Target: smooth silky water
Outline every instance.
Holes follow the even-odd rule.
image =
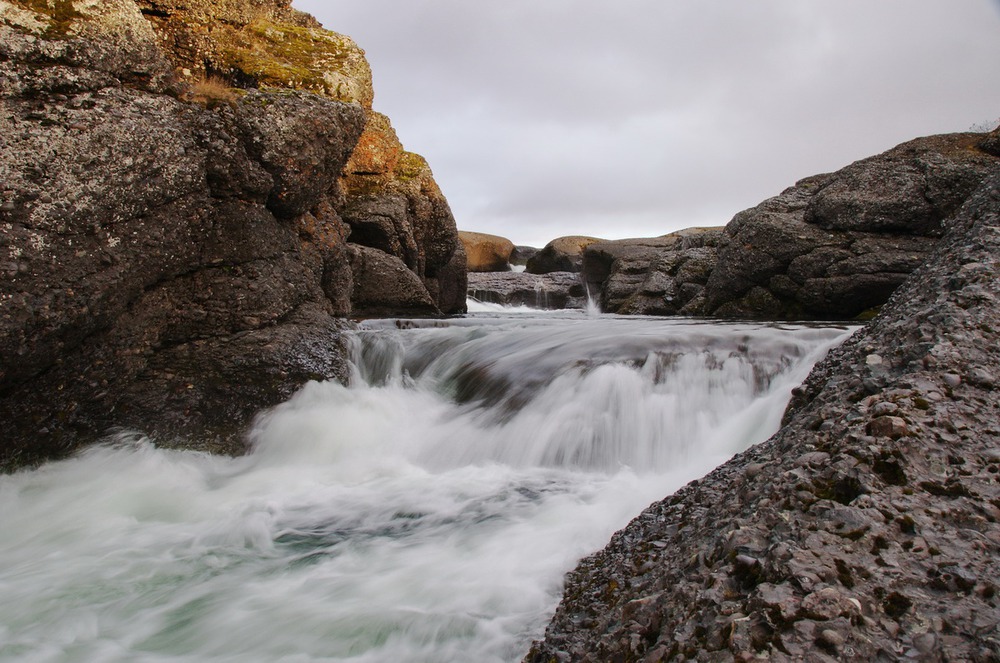
[[[504,310],[478,305],[474,314],[449,320],[371,321],[353,337],[356,371],[351,386],[316,382],[259,419],[251,435],[253,453],[236,459],[160,449],[139,434],[123,435],[70,459],[0,479],[0,661],[35,662],[496,662],[520,660],[557,606],[563,575],[648,505],[775,431],[791,390],[827,350],[852,331],[841,327],[717,323]]]

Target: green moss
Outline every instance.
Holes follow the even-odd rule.
[[[880,310],[882,306],[878,306],[866,310],[858,314],[855,318],[856,321],[866,322],[876,317]]]
[[[50,39],[64,39],[68,37],[70,29],[74,21],[83,17],[81,13],[77,11],[70,0],[12,0],[13,4],[20,6],[47,17],[49,24],[45,31],[44,36]]]
[[[395,172],[396,178],[402,181],[407,181],[415,179],[425,172],[428,168],[426,160],[418,154],[405,151],[401,153]]]
[[[334,85],[324,77],[323,72],[342,70],[346,64],[350,49],[349,43],[326,31],[283,24],[260,19],[233,35],[232,42],[222,46],[222,54],[228,64],[256,80],[260,85],[310,90],[344,101],[353,101],[343,83]]]

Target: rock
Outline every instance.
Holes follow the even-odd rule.
[[[519,245],[514,247],[514,251],[511,253],[510,260],[510,265],[526,266],[528,260],[539,252],[541,250],[535,247]]]
[[[415,316],[428,315],[440,315],[439,311],[418,277],[399,259],[379,250],[357,245],[349,246],[354,284],[351,300],[354,316],[373,317],[392,315]]]
[[[590,291],[599,294],[599,301],[602,311],[623,314],[662,315],[696,315],[701,313],[702,296],[705,284],[716,263],[716,247],[722,236],[722,228],[691,228],[659,237],[596,242],[586,247],[584,251],[582,273]]]
[[[917,139],[833,173],[804,179],[778,196],[739,214],[726,227],[725,239],[719,249],[717,266],[706,283],[704,314],[726,317],[806,319],[846,319],[860,316],[882,305],[908,274],[924,261],[944,229],[943,221],[956,210],[984,178],[1000,165],[995,156],[977,148],[981,134],[957,134]]]
[[[370,77],[359,48],[337,39],[282,0],[37,3],[0,2],[0,228],[0,414],[7,423],[0,447],[0,470],[63,455],[117,427],[133,427],[155,436],[156,442],[233,453],[243,450],[242,435],[257,412],[285,400],[308,379],[347,379],[344,316],[465,310],[465,259],[451,213],[424,160],[403,150],[387,120],[368,110]],[[242,36],[261,58],[290,68],[290,47],[326,81],[318,88],[289,76],[278,91],[252,88],[279,84],[232,59],[232,36]],[[210,104],[194,99],[185,83],[171,83],[171,70],[199,60],[200,47],[213,73],[224,76],[225,102]],[[198,78],[178,71],[179,80]]]
[[[459,238],[463,244],[467,258],[468,272],[503,272],[510,271],[510,259],[515,247],[511,241],[505,238],[489,234],[465,231],[459,231]]]
[[[642,660],[649,656],[694,660],[728,660],[739,657],[805,660],[877,660],[881,658],[988,660],[1000,658],[1000,640],[987,636],[1000,621],[994,580],[1000,573],[997,464],[1000,424],[992,386],[983,381],[945,379],[978,371],[995,376],[1000,365],[1000,280],[956,280],[964,265],[984,264],[993,275],[1000,269],[1000,175],[990,176],[944,225],[949,229],[929,260],[907,279],[868,325],[818,363],[793,398],[779,433],[649,508],[567,576],[564,597],[542,640],[534,643],[524,661],[549,661],[555,651],[572,652],[575,660]],[[756,552],[726,547],[729,540],[751,541]],[[640,640],[631,640],[630,624],[648,625]]]
[[[978,144],[980,149],[995,156],[1000,157],[1000,125],[984,137]]]
[[[544,248],[527,260],[526,272],[534,274],[544,274],[552,272],[577,272],[581,270],[583,250],[588,246],[601,240],[592,237],[578,236],[568,236],[555,239],[549,242]]]
[[[581,309],[586,307],[587,303],[586,291],[577,273],[569,272],[554,272],[542,275],[514,272],[494,272],[492,273],[469,273],[468,278],[468,296],[479,301],[510,306],[524,306],[542,309]]]

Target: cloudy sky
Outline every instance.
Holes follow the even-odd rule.
[[[1000,121],[1000,0],[505,0],[496,3],[465,0],[294,0],[293,5],[316,16],[327,28],[350,35],[365,49],[374,72],[376,109],[389,115],[405,147],[427,157],[462,229],[500,234],[519,244],[541,245],[560,235],[579,234],[610,238],[652,236],[695,225],[724,225],[737,211],[756,204],[809,174],[830,171],[919,135],[966,130]]]

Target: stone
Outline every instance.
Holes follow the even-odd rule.
[[[875,660],[906,656],[916,659],[991,660],[1000,657],[1000,643],[981,634],[994,632],[1000,616],[991,579],[1000,576],[997,464],[1000,424],[993,388],[986,381],[958,380],[933,399],[920,397],[952,375],[971,376],[973,369],[995,375],[1000,367],[1000,280],[954,279],[964,265],[983,264],[995,275],[1000,269],[1000,172],[989,177],[943,224],[948,228],[929,261],[908,277],[873,320],[817,364],[793,396],[778,434],[651,506],[568,574],[563,599],[542,639],[534,643],[524,661],[549,661],[553,651],[599,652],[599,660],[639,660],[665,642],[674,658],[723,660],[748,652],[762,660]],[[625,645],[622,605],[632,604],[631,622],[651,625],[643,640]],[[734,531],[764,553],[729,548],[726,543]],[[670,541],[656,550],[656,564],[643,564],[656,541]],[[883,357],[875,381],[870,355]],[[617,592],[604,591],[613,578]],[[655,593],[655,603],[641,600]]]
[[[308,380],[346,380],[349,372],[342,336],[351,315],[457,312],[465,310],[465,257],[450,210],[424,159],[403,150],[387,119],[370,111],[370,72],[360,50],[280,0],[169,0],[43,3],[18,1],[0,3],[0,183],[0,254],[0,414],[7,423],[0,447],[0,471],[65,455],[116,428],[131,427],[154,436],[158,443],[236,454],[245,451],[243,435],[259,410],[281,403]],[[306,62],[322,80],[270,80],[232,49],[233,39],[245,39],[261,59],[287,64]],[[191,94],[206,61],[220,77],[217,104]]]
[[[511,265],[510,260],[515,247],[511,241],[505,238],[489,234],[465,231],[459,231],[459,238],[463,244],[467,258],[468,272],[503,272],[510,271]]]
[[[810,177],[756,207],[737,214],[726,227],[725,237],[719,248],[717,265],[705,286],[704,314],[728,317],[804,319],[847,319],[871,315],[930,253],[943,231],[943,222],[998,165],[997,157],[978,148],[979,134],[956,134],[915,139],[879,155],[857,162],[832,174]]]
[[[527,260],[526,271],[532,274],[544,274],[552,272],[579,272],[583,261],[582,255],[585,248],[589,245],[602,240],[593,237],[579,236],[567,236],[552,240],[543,248]]]
[[[585,289],[577,273],[569,272],[553,272],[541,275],[530,274],[525,272],[492,272],[488,273],[468,273],[468,296],[478,301],[509,306],[523,306],[542,309],[584,309],[587,305],[587,298]]]

